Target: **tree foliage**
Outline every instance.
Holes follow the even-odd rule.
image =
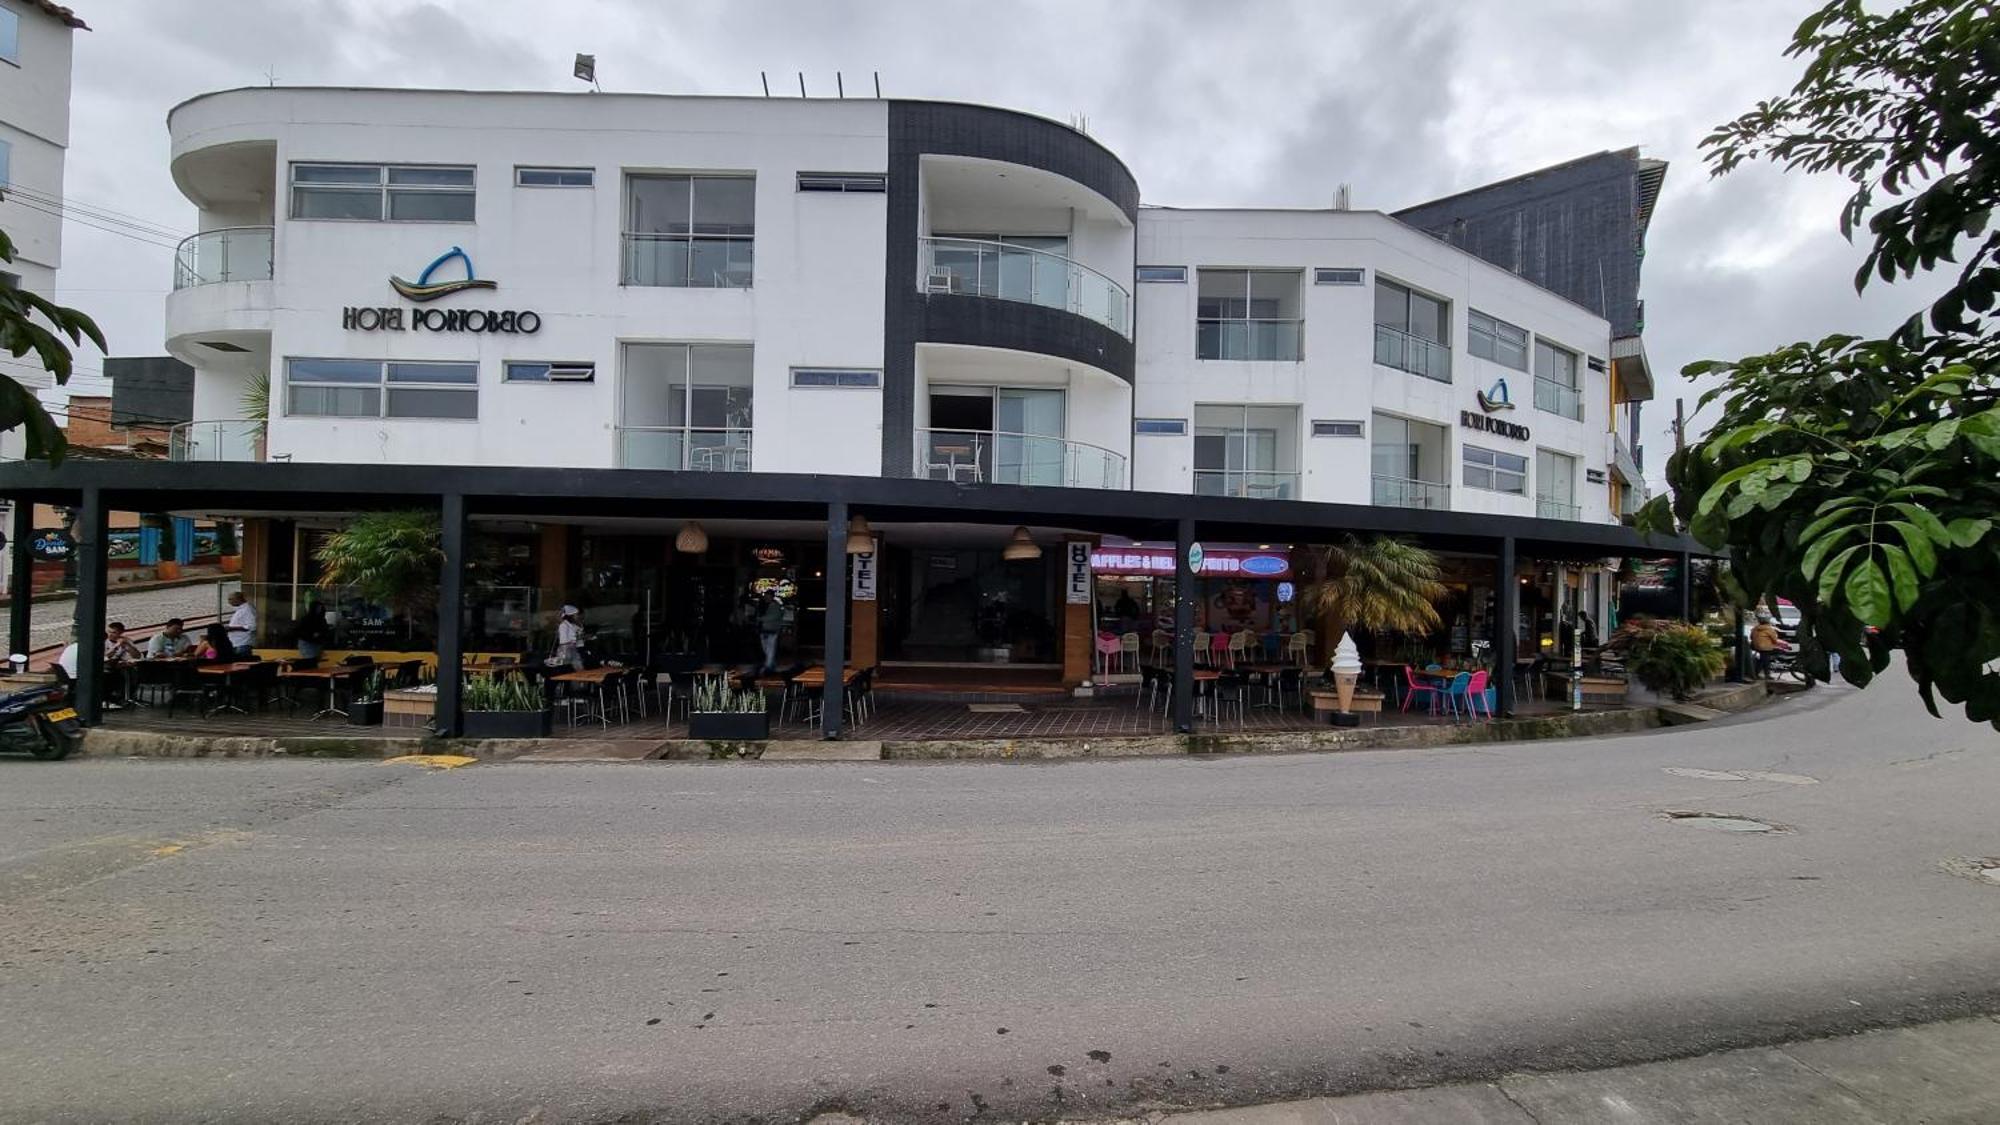
[[[1609,639],[1606,647],[1624,654],[1627,669],[1652,691],[1671,693],[1675,699],[1686,700],[1726,669],[1726,658],[1716,642],[1703,627],[1668,619],[1636,617],[1625,622]]]
[[[2000,283],[2000,230],[1988,229],[2000,189],[2000,139],[1992,125],[2000,104],[2000,15],[1989,2],[1914,0],[1888,12],[1870,11],[1858,0],[1834,0],[1802,22],[1787,53],[1807,61],[1795,88],[1720,127],[1703,141],[1713,175],[1722,176],[1751,160],[1770,160],[1794,171],[1841,174],[1854,185],[1838,220],[1849,239],[1865,229],[1870,241],[1854,285],[1897,281],[1962,261],[1955,279],[1935,302],[1883,340],[1837,335],[1730,362],[1690,363],[1683,373],[1723,377],[1700,405],[1721,404],[1720,420],[1667,465],[1674,494],[1649,504],[1640,526],[1665,530],[1678,521],[1705,543],[1729,548],[1738,577],[1748,593],[1790,599],[1801,611],[1806,665],[1821,680],[1829,676],[1827,652],[1840,653],[1842,676],[1864,686],[1900,649],[1928,707],[1937,714],[1937,697],[1963,705],[1969,719],[2000,724],[2000,475],[2000,345],[1992,315]]]
[[[417,509],[363,513],[352,520],[345,528],[329,537],[315,555],[324,568],[319,585],[326,590],[351,585],[365,601],[381,605],[412,619],[435,609],[444,557],[440,516],[435,510]]]
[[[1351,626],[1370,630],[1427,633],[1439,627],[1440,619],[1435,603],[1445,594],[1437,558],[1432,552],[1407,540],[1382,535],[1365,541],[1350,534],[1341,543],[1317,548],[1315,558],[1319,579],[1307,585],[1299,595],[1305,612],[1323,623],[1329,648],[1338,638],[1339,631]]]
[[[73,368],[72,348],[88,338],[101,352],[107,350],[104,338],[92,319],[80,311],[64,307],[19,286],[0,285],[0,349],[17,359],[31,352],[59,386],[67,383]],[[34,391],[11,378],[0,376],[0,431],[24,427],[27,458],[59,463],[67,451],[64,431],[50,418]],[[0,230],[0,263],[13,263],[16,257],[12,240]]]

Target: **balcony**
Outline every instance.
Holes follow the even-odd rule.
[[[177,424],[169,430],[168,460],[178,462],[262,462],[266,460],[265,423],[251,420],[229,420],[225,421],[195,421]]]
[[[1553,380],[1537,377],[1534,381],[1534,402],[1536,409],[1575,420],[1581,420],[1583,416],[1582,396],[1580,391]]]
[[[1288,500],[1299,498],[1299,474],[1295,472],[1225,469],[1197,469],[1193,472],[1195,495]]]
[[[181,241],[176,250],[173,287],[177,290],[203,285],[230,282],[269,281],[273,279],[273,228],[269,226],[240,226],[214,229],[193,235]]]
[[[1575,521],[1580,520],[1580,508],[1576,505],[1547,498],[1537,497],[1537,517],[1543,519]]]
[[[625,233],[622,237],[622,284],[629,286],[728,289],[753,287],[754,239],[750,237],[700,237],[673,234]]]
[[[1302,321],[1295,319],[1214,319],[1197,321],[1197,358],[1205,360],[1226,360],[1296,362],[1302,358]]]
[[[1450,510],[1450,487],[1447,483],[1377,475],[1372,476],[1372,501],[1373,505],[1433,510]]]
[[[1377,363],[1441,382],[1451,383],[1451,350],[1446,346],[1387,325],[1375,324],[1374,359]]]
[[[742,428],[620,427],[620,467],[705,472],[749,472],[752,467],[751,429]]]
[[[1131,298],[1128,291],[1110,278],[1074,260],[1050,252],[999,242],[952,238],[922,238],[922,259],[918,285],[923,292],[969,295],[1026,303],[1062,310],[1089,319],[1131,340]]]
[[[1051,436],[977,430],[925,429],[916,431],[914,472],[919,479],[947,480],[959,483],[985,483],[1072,488],[1118,489],[1126,488],[1126,457],[1098,446]]]

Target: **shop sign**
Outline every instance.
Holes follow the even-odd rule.
[[[1525,441],[1531,440],[1531,435],[1528,427],[1470,411],[1461,411],[1460,421],[1462,426],[1469,429],[1493,434],[1514,440]]]
[[[1296,591],[1293,582],[1279,582],[1276,589],[1278,603],[1289,604],[1294,600]]]
[[[1190,567],[1199,575],[1223,577],[1288,578],[1293,574],[1288,553],[1244,548],[1206,548],[1194,543],[1189,552]],[[1172,576],[1175,572],[1175,552],[1169,548],[1103,546],[1091,551],[1090,564],[1095,571],[1108,574]]]
[[[74,550],[75,545],[72,536],[64,530],[36,530],[31,540],[30,549],[32,557],[41,561],[62,561],[70,557]]]
[[[783,549],[775,546],[761,546],[754,549],[752,553],[755,561],[759,564],[765,566],[784,566],[785,556]]]
[[[1093,602],[1092,561],[1092,548],[1090,542],[1077,540],[1066,543],[1067,556],[1066,603],[1074,605],[1087,605]]]
[[[850,576],[850,594],[853,601],[862,602],[873,602],[877,600],[878,572],[876,552],[849,554]]]
[[[1476,392],[1476,398],[1482,410],[1489,414],[1514,409],[1506,378],[1499,378],[1490,390]]]

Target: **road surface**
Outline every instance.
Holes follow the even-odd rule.
[[[2000,1008],[2000,892],[1969,861],[2000,855],[2000,737],[1960,719],[1932,720],[1894,676],[1866,692],[1819,688],[1747,721],[1608,739],[1398,752],[1051,764],[503,764],[433,772],[399,764],[217,761],[0,761],[0,1120],[445,1121],[777,1120],[829,1106],[900,1121],[1092,1116],[1144,1106],[1240,1103],[1489,1076],[1517,1068],[1602,1066]],[[1741,834],[1662,815],[1669,810],[1757,818],[1783,831]]]

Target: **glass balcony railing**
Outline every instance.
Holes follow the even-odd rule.
[[[1131,298],[1128,290],[1108,277],[1076,261],[1057,254],[1001,242],[952,238],[923,238],[919,287],[923,292],[972,295],[1028,303],[1068,311],[1108,327],[1126,338],[1131,339]]]
[[[1196,495],[1289,500],[1299,498],[1299,474],[1295,472],[1227,469],[1217,470],[1195,469],[1194,484]]]
[[[967,483],[984,483],[1073,488],[1121,489],[1126,487],[1126,457],[1103,447],[1051,436],[988,431],[929,429],[916,431],[914,471],[919,478]]]
[[[1451,383],[1451,350],[1443,344],[1416,336],[1388,325],[1375,324],[1374,357],[1376,363],[1442,382]]]
[[[1575,521],[1580,519],[1580,509],[1578,505],[1545,498],[1537,497],[1537,518],[1558,520]]]
[[[748,472],[752,469],[751,430],[746,428],[626,427],[620,427],[620,467],[708,472]]]
[[[1446,483],[1377,475],[1372,476],[1372,501],[1373,505],[1436,510],[1448,510],[1450,506],[1450,486]]]
[[[1207,360],[1228,360],[1296,362],[1302,358],[1302,322],[1295,319],[1272,319],[1250,320],[1223,319],[1197,321],[1197,358]]]
[[[1534,381],[1534,401],[1536,409],[1580,421],[1583,417],[1582,396],[1578,390],[1555,381],[1538,377]]]
[[[269,226],[240,226],[214,229],[193,235],[181,241],[176,250],[173,286],[176,290],[199,285],[227,282],[267,281],[273,279],[273,228]]]
[[[265,423],[251,420],[227,420],[223,421],[197,421],[178,424],[170,428],[168,456],[170,461],[195,462],[261,462],[266,460]]]
[[[645,233],[625,233],[622,240],[622,284],[630,286],[704,288],[751,288],[753,279],[754,239],[747,237],[701,237],[685,235]]]

